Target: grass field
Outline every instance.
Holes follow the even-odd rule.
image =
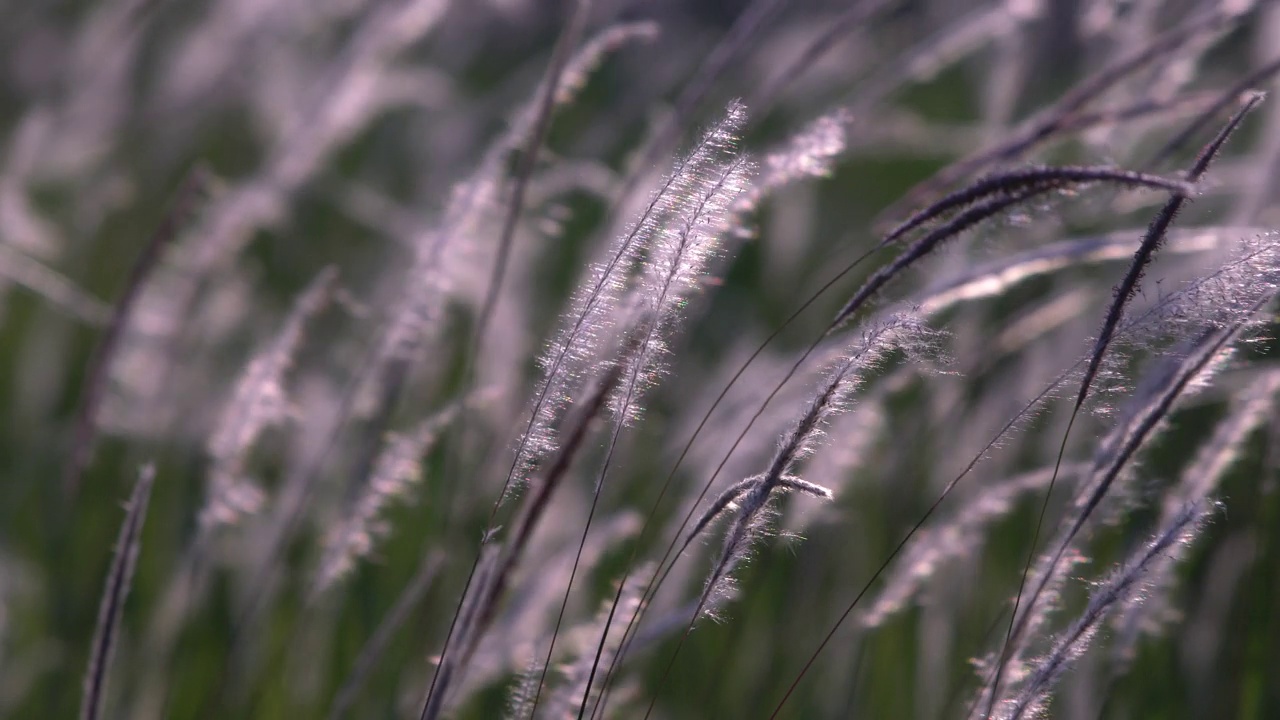
[[[0,15],[0,718],[167,718],[1280,718],[1280,443],[1274,351],[1280,264],[1280,104],[1267,95],[1280,71],[1280,6],[1236,0],[735,2],[344,0],[105,1],[11,4]]]

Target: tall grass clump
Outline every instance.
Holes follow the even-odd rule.
[[[77,2],[17,9],[2,27],[0,94],[0,401],[0,717],[255,718],[1130,718],[1270,717],[1279,703],[1280,534],[1274,346],[1280,277],[1280,106],[1275,103],[1280,6],[1236,0],[1053,3],[1016,0],[690,3],[446,2]]]

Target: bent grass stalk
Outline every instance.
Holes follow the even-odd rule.
[[[824,650],[878,580],[882,577],[965,477],[1026,417],[1055,394],[1076,372],[1083,372],[1091,355],[1085,354],[1020,409],[969,461],[965,468],[950,480],[928,508],[905,534],[871,575],[830,628],[794,679],[773,711],[771,718],[776,718]],[[1229,277],[1226,283],[1239,287],[1270,286],[1263,278],[1248,274],[1237,278],[1232,275],[1246,268],[1266,272],[1268,268],[1276,268],[1277,247],[1265,244],[1259,248],[1251,249],[1223,267],[1177,293],[1169,295],[1137,317],[1123,323],[1117,332],[1116,338],[1139,335],[1180,312],[1178,305],[1187,298],[1190,302],[1213,303],[1218,298],[1201,298],[1209,288],[1224,283],[1224,276]],[[999,622],[1003,613],[994,621]]]
[[[724,168],[717,182],[708,189],[689,214],[678,234],[658,243],[648,260],[648,267],[655,273],[647,273],[640,290],[646,297],[641,300],[649,309],[646,314],[653,319],[643,331],[644,337],[634,358],[629,358],[628,376],[622,386],[623,394],[614,411],[616,422],[595,487],[582,534],[543,666],[543,676],[535,693],[530,713],[535,713],[573,584],[605,481],[622,429],[632,416],[641,394],[659,371],[658,366],[665,344],[664,334],[670,333],[687,297],[694,289],[716,252],[716,242],[721,234],[726,214],[742,194],[753,169],[752,162],[740,155]],[[607,636],[609,617],[603,631]]]
[[[563,445],[552,460],[535,490],[526,498],[509,537],[499,553],[495,554],[492,569],[476,576],[481,578],[468,605],[464,598],[464,610],[458,614],[467,620],[459,625],[463,631],[452,649],[458,660],[447,649],[442,652],[438,667],[424,702],[421,717],[425,720],[437,717],[441,711],[455,673],[460,672],[475,649],[480,637],[493,619],[497,604],[504,594],[512,572],[518,564],[533,532],[557,487],[565,477],[583,444],[590,427],[605,409],[610,396],[621,380],[624,366],[619,360],[597,382],[581,405],[577,417],[570,421]]]
[[[1052,169],[1035,170],[1022,174],[980,181],[978,190],[957,193],[937,211],[923,213],[903,225],[915,227],[953,207],[962,206],[971,198],[994,197],[976,204],[931,231],[904,253],[893,267],[880,269],[835,316],[822,335],[815,339],[794,363],[746,424],[702,489],[678,527],[686,527],[731,456],[769,404],[823,341],[833,333],[880,289],[913,263],[956,235],[1033,197],[1076,184],[1103,182],[1150,187],[1185,192],[1188,188],[1185,183],[1156,177],[1101,168],[1071,170],[1064,175],[1055,175]],[[787,319],[756,351],[742,366],[706,413],[669,474],[651,517],[684,457],[713,412],[748,366],[763,350],[767,344],[833,285],[879,250],[907,231],[890,231],[890,238],[859,255]],[[675,548],[681,536],[678,530],[655,568],[655,574],[648,584],[648,590],[625,632],[632,633],[641,615],[680,557]],[[625,635],[622,649],[615,657],[614,666],[625,658],[629,645]],[[606,690],[612,669],[605,676],[606,688],[596,711],[602,712],[608,697]],[[999,193],[1010,185],[1016,188],[1004,196]]]
[[[81,720],[98,720],[102,715],[112,658],[120,628],[125,603],[131,587],[141,543],[141,536],[155,475],[154,466],[148,465],[142,468],[130,498],[125,519],[118,536],[111,566],[108,573],[100,605],[87,669],[84,677],[82,702],[80,716]]]
[[[1174,195],[1154,218],[1135,255],[1129,269],[1114,293],[1114,300],[1106,315],[1073,407],[1055,463],[1055,468],[1061,465],[1072,427],[1088,395],[1126,306],[1135,296],[1142,278],[1155,253],[1164,242],[1170,226],[1187,200],[1186,195]],[[986,717],[992,713],[1009,649],[1014,641],[1022,590],[1036,552],[1039,534],[1054,486],[1054,479],[1051,479],[1032,540],[1030,552],[1014,604],[1008,633],[996,667]],[[1186,176],[1188,182],[1199,182],[1227,140],[1244,118],[1262,99],[1261,94],[1253,94],[1243,105],[1212,141],[1204,148]]]

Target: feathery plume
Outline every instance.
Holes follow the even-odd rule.
[[[779,147],[764,154],[761,164],[760,175],[734,204],[734,212],[740,215],[754,211],[763,199],[778,189],[803,179],[828,177],[838,157],[846,150],[848,143],[848,131],[853,122],[852,116],[846,109],[839,109],[815,120],[784,142]]]
[[[390,533],[390,526],[379,517],[387,505],[399,498],[405,497],[421,479],[421,459],[430,449],[444,427],[453,420],[462,408],[454,406],[423,421],[412,432],[389,435],[376,459],[368,482],[361,492],[349,514],[338,521],[328,532],[314,585],[314,592],[323,592],[349,573],[359,560],[369,555],[378,539]]]
[[[1230,348],[1256,321],[1254,316],[1276,296],[1273,289],[1259,293],[1259,298],[1242,312],[1238,312],[1231,323],[1222,327],[1211,326],[1187,345],[1185,350],[1167,356],[1145,387],[1136,393],[1131,409],[1097,450],[1089,478],[1083,484],[1054,544],[1057,549],[1041,558],[1033,574],[1032,589],[1015,618],[985,694],[988,699],[986,716],[992,714],[1006,665],[1015,666],[1015,677],[1025,671],[1021,658],[1026,653],[1028,637],[1046,618],[1052,587],[1063,581],[1063,562],[1068,556],[1080,531],[1108,495],[1121,472],[1143,444],[1167,417],[1176,402],[1217,368]]]
[[[640,410],[639,399],[661,373],[661,361],[667,350],[667,341],[692,293],[700,287],[709,265],[720,250],[720,240],[727,228],[732,207],[746,189],[753,167],[749,160],[740,156],[732,159],[703,183],[700,193],[689,198],[687,207],[679,209],[673,223],[667,224],[650,247],[631,299],[633,305],[650,324],[615,399],[614,412],[623,424],[635,421]],[[741,112],[740,106],[734,106],[730,112]]]
[[[1165,495],[1162,505],[1160,525],[1168,525],[1188,504],[1208,502],[1223,476],[1238,457],[1243,443],[1253,431],[1269,419],[1275,407],[1280,386],[1280,374],[1269,372],[1243,389],[1211,437],[1198,452],[1195,459],[1182,473],[1176,485]],[[1147,602],[1141,604],[1129,603],[1120,608],[1113,624],[1119,634],[1114,651],[1121,662],[1126,664],[1132,660],[1140,633],[1156,633],[1174,614],[1169,593],[1174,569],[1184,554],[1180,548],[1172,548],[1153,561],[1146,584],[1150,589]]]
[[[1204,503],[1191,503],[1184,507],[1141,552],[1137,554],[1095,590],[1081,616],[1055,642],[1050,652],[1031,669],[1023,686],[1000,706],[999,715],[1002,719],[1018,720],[1029,713],[1036,715],[1047,701],[1053,685],[1070,664],[1082,655],[1108,615],[1115,610],[1140,604],[1144,580],[1155,564],[1170,549],[1188,543],[1196,536],[1212,508]]]
[[[91,359],[81,390],[81,395],[73,427],[72,445],[63,479],[63,489],[66,494],[73,495],[77,492],[81,474],[91,458],[100,407],[104,398],[109,375],[122,339],[129,324],[136,321],[135,313],[147,282],[155,271],[163,254],[189,220],[195,201],[210,182],[210,176],[203,166],[196,166],[182,183],[159,225],[151,235],[130,271],[126,284]]]
[[[1087,399],[1125,308],[1138,291],[1142,278],[1156,251],[1164,243],[1169,228],[1187,200],[1186,195],[1174,195],[1153,219],[1125,276],[1115,290],[1113,302],[1108,310],[1085,372],[1075,401],[1059,453],[1059,462],[1076,417]],[[1196,182],[1200,180],[1227,140],[1249,111],[1261,101],[1261,95],[1254,93],[1212,141],[1203,149],[1186,176],[1187,181]],[[998,692],[1005,663],[1016,636],[1026,631],[1017,627],[1026,570],[1014,604],[1014,610],[1004,648],[996,665],[988,698],[987,717],[991,714]],[[1098,481],[1100,493],[1105,493],[1119,469],[1117,465],[1115,472]],[[1042,589],[1050,580],[1056,558],[1038,581]],[[1056,555],[1063,554],[1080,525],[1076,524]],[[1021,614],[1023,625],[1033,616],[1029,607]],[[1082,523],[1093,508],[1084,508],[1077,523]],[[1090,495],[1093,506],[1101,499],[1101,494]],[[1034,554],[1039,532],[1039,523],[1032,544]],[[1046,506],[1053,487],[1052,481],[1045,501]],[[1030,556],[1025,567],[1029,570],[1033,560]],[[1039,593],[1039,588],[1032,596],[1032,604]],[[1150,430],[1144,423],[1137,427]]]
[[[876,271],[841,309],[831,323],[829,332],[839,327],[886,284],[900,273],[947,241],[984,221],[1039,195],[1079,184],[1107,182],[1126,187],[1144,187],[1169,190],[1179,197],[1190,188],[1185,184],[1139,173],[1090,169],[1079,177],[1063,178],[1059,181],[1029,182],[1011,182],[1000,178],[982,181],[976,185],[982,192],[961,192],[944,199],[943,204],[968,207],[909,246],[892,262]],[[913,227],[950,208],[948,207],[935,213],[926,212],[908,221],[902,227]],[[896,238],[904,231],[893,231],[887,238]],[[1030,173],[1025,177],[1038,177],[1037,173]]]
[[[847,411],[853,395],[862,385],[866,373],[878,366],[895,350],[915,356],[930,348],[932,333],[916,316],[898,315],[871,327],[850,350],[846,358],[838,364],[795,424],[783,437],[766,472],[762,473],[749,489],[737,494],[740,508],[729,531],[719,558],[705,584],[699,604],[704,609],[712,597],[728,590],[727,581],[733,570],[744,558],[750,544],[765,528],[768,518],[767,507],[776,491],[784,487],[784,478],[795,475],[796,465],[815,451],[821,441],[824,426],[832,416]],[[828,495],[829,491],[815,485],[809,494]]]
[[[323,308],[332,292],[337,278],[336,268],[330,267],[318,274],[300,296],[279,335],[248,364],[222,413],[206,449],[212,462],[207,502],[201,513],[201,524],[207,529],[218,525],[235,523],[243,516],[257,513],[265,501],[265,494],[247,475],[246,465],[249,452],[264,429],[285,419],[289,411],[284,389],[284,379],[303,340],[306,324]]]
[[[740,494],[739,509],[729,530],[718,558],[704,584],[704,588],[683,634],[665,668],[660,684],[665,682],[685,641],[690,635],[697,620],[719,607],[720,600],[732,596],[732,572],[746,559],[753,543],[768,530],[772,502],[785,476],[794,476],[796,465],[813,454],[821,442],[824,427],[832,416],[847,411],[853,395],[863,384],[866,373],[882,364],[891,353],[899,351],[915,357],[932,348],[933,333],[914,315],[903,314],[890,317],[864,331],[860,339],[836,366],[796,422],[783,436],[768,467],[751,488]],[[821,495],[830,492],[816,485],[814,490]],[[657,700],[655,696],[647,714],[651,714]]]
[[[641,397],[656,381],[660,373],[669,335],[673,332],[691,293],[699,287],[712,260],[720,249],[720,241],[733,217],[733,207],[744,193],[752,171],[752,162],[731,147],[723,166],[710,173],[699,194],[686,198],[649,250],[632,295],[631,305],[640,311],[629,333],[635,337],[643,337],[623,361],[629,365],[615,395],[612,408],[616,421],[604,463],[599,475],[573,567],[544,665],[544,676],[550,665],[559,630],[613,454],[623,426],[637,418],[641,409]],[[612,611],[603,626],[602,648],[612,624]],[[740,102],[730,105],[729,115],[744,115]],[[585,681],[589,689],[592,671]]]
[[[1135,255],[1131,266],[1115,292],[1115,298],[1105,318],[1077,398],[1076,407],[1082,405],[1088,394],[1100,364],[1122,315],[1125,306],[1137,293],[1141,280],[1155,253],[1163,244],[1170,226],[1187,200],[1187,195],[1176,195],[1170,199],[1153,220]],[[1193,166],[1186,174],[1186,178],[1190,183],[1199,181],[1228,138],[1245,117],[1262,99],[1262,94],[1253,94],[1210,144],[1203,149]]]
[[[624,315],[623,300],[634,273],[663,233],[668,231],[668,221],[692,198],[706,198],[706,188],[719,180],[713,173],[735,152],[736,137],[745,121],[745,109],[735,102],[722,119],[705,132],[688,156],[678,162],[660,189],[656,191],[639,219],[610,248],[605,260],[591,265],[587,276],[574,295],[567,325],[539,359],[544,375],[541,387],[535,398],[529,423],[517,446],[504,493],[513,485],[519,486],[538,463],[557,447],[555,428],[572,398],[591,375],[605,341],[619,331],[617,320]],[[671,247],[679,245],[679,238],[668,237],[668,259]]]

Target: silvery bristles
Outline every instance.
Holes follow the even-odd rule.
[[[201,524],[207,528],[217,525],[236,523],[241,517],[259,512],[265,499],[263,491],[247,476],[246,463],[248,455],[263,430],[284,420],[290,411],[284,388],[285,377],[303,340],[306,324],[324,307],[335,285],[337,273],[331,266],[320,273],[301,294],[279,335],[250,362],[241,376],[207,444],[206,451],[212,462],[209,477],[208,499],[201,513]]]
[[[635,22],[620,22],[607,27],[582,46],[569,61],[561,74],[554,98],[555,105],[565,105],[572,102],[585,85],[588,79],[608,56],[630,42],[652,42],[658,38],[661,29],[658,23],[650,21],[637,21]]]
[[[1186,194],[1172,196],[1152,220],[1126,273],[1114,292],[1114,297],[1100,330],[1076,400],[1077,410],[1083,404],[1088,395],[1114,333],[1125,311],[1125,307],[1137,294],[1146,271],[1158,250],[1167,243],[1167,231],[1188,201]],[[1202,178],[1228,138],[1244,118],[1261,100],[1261,94],[1253,94],[1212,141],[1201,152],[1193,166],[1186,174],[1187,182],[1198,182]]]
[[[801,179],[829,176],[836,158],[847,148],[847,132],[853,118],[845,109],[839,109],[814,121],[783,143],[778,149],[765,153],[761,162],[760,176],[734,206],[734,212],[741,214],[753,211],[765,196],[777,189]]]
[[[737,135],[745,121],[745,109],[735,102],[722,119],[705,132],[689,154],[678,162],[659,190],[655,192],[640,218],[608,248],[605,259],[591,264],[586,278],[575,293],[563,329],[538,360],[544,374],[540,391],[536,394],[527,430],[518,442],[507,488],[521,486],[532,469],[558,446],[556,428],[570,402],[594,375],[609,340],[621,331],[616,322],[624,314],[622,301],[629,288],[635,272],[673,220],[686,208],[690,198],[705,198],[708,188],[722,181],[718,171],[736,152]]]
[[[532,717],[536,709],[535,703],[539,692],[543,674],[543,667],[538,654],[533,648],[527,648],[528,658],[523,670],[517,675],[517,680],[509,692],[507,699],[504,717],[513,720],[524,720]]]
[[[1225,259],[1211,272],[1193,279],[1174,291],[1160,296],[1142,312],[1131,311],[1135,316],[1133,321],[1124,323],[1124,333],[1117,333],[1111,342],[1128,353],[1114,349],[1101,360],[1094,385],[1099,386],[1093,400],[1113,394],[1118,390],[1133,391],[1125,367],[1135,351],[1164,351],[1170,343],[1206,327],[1228,327],[1250,312],[1257,302],[1280,286],[1280,237],[1273,233],[1249,234],[1232,238],[1223,253]],[[1106,416],[1115,410],[1108,403],[1096,403],[1095,411]],[[1149,385],[1155,380],[1149,375],[1142,380]]]
[[[1177,483],[1166,495],[1162,503],[1161,524],[1169,524],[1189,503],[1208,502],[1226,472],[1239,456],[1244,442],[1254,430],[1269,420],[1277,401],[1276,394],[1280,389],[1280,374],[1270,371],[1247,386],[1231,406],[1211,437],[1197,453],[1195,461],[1183,471]],[[1151,589],[1149,601],[1140,605],[1128,604],[1119,611],[1114,624],[1120,636],[1116,644],[1116,653],[1121,662],[1129,662],[1135,652],[1139,634],[1145,632],[1157,633],[1174,615],[1168,591],[1175,567],[1182,557],[1181,548],[1173,548],[1153,561],[1146,585]]]
[[[544,88],[548,79],[544,78],[525,103],[515,110],[508,128],[487,148],[471,175],[453,188],[439,228],[414,240],[415,260],[409,273],[406,288],[384,342],[383,358],[405,359],[425,342],[424,331],[436,321],[445,294],[477,289],[480,283],[472,283],[475,287],[458,287],[461,278],[474,274],[473,262],[479,249],[473,239],[486,215],[497,211],[509,154],[528,142],[534,132]],[[608,28],[577,51],[559,75],[553,97],[553,108],[573,102],[589,76],[609,53],[614,52],[629,42],[653,39],[657,31],[655,23],[640,22],[621,24]]]
[[[1258,307],[1266,303],[1280,285],[1280,246],[1271,235],[1242,239],[1226,261],[1212,272],[1161,298],[1149,308],[1125,323],[1115,339],[1129,346],[1147,347],[1172,333],[1186,333],[1189,326],[1216,328],[1227,335],[1204,357],[1206,335],[1171,352],[1154,372],[1144,373],[1142,384],[1097,449],[1089,473],[1076,494],[1074,524],[1068,516],[1055,545],[1059,552],[1044,554],[1027,579],[1026,587],[1035,588],[1018,621],[1024,627],[1016,633],[1024,639],[1047,621],[1070,567],[1085,560],[1079,552],[1070,551],[1069,540],[1102,494],[1111,490],[1113,482],[1138,445],[1166,416],[1169,404],[1221,364],[1223,347],[1251,321]],[[1007,676],[1015,682],[1027,669],[1021,658],[1029,648],[1015,641],[1015,647],[1006,651]],[[1121,361],[1125,354],[1114,351],[1102,367]]]
[[[734,505],[737,511],[721,552],[705,584],[699,603],[699,613],[709,612],[713,598],[731,591],[730,579],[733,571],[746,557],[752,542],[766,530],[769,519],[769,505],[777,492],[793,489],[820,497],[829,497],[829,491],[818,485],[800,481],[795,472],[798,464],[815,452],[821,441],[824,427],[832,416],[847,411],[854,393],[861,387],[865,374],[880,365],[891,352],[900,351],[912,357],[930,348],[932,333],[916,316],[903,314],[892,317],[865,330],[843,360],[839,362],[793,426],[783,437],[766,472],[735,486],[712,505],[696,525],[704,528],[720,512]]]
[[[1147,331],[1138,333],[1129,341],[1138,344],[1151,344],[1153,335],[1183,333],[1192,327],[1204,333],[1213,330],[1240,330],[1251,322],[1256,309],[1280,289],[1280,245],[1274,235],[1243,239],[1218,269],[1157,303],[1151,311],[1157,321],[1143,320],[1142,325]],[[1140,430],[1147,418],[1160,405],[1169,382],[1183,372],[1187,363],[1195,359],[1199,346],[1185,343],[1182,347],[1162,351],[1163,361],[1157,369],[1144,374],[1114,429],[1100,447],[1100,458],[1116,452]],[[1202,388],[1231,355],[1225,348],[1190,379],[1183,394]]]
[[[1091,597],[1083,613],[1054,643],[1048,654],[1037,661],[1020,687],[1014,688],[998,706],[998,717],[1009,720],[1018,720],[1027,715],[1042,716],[1053,686],[1064,671],[1085,652],[1107,616],[1114,611],[1141,605],[1146,576],[1167,552],[1194,539],[1213,508],[1209,503],[1188,503],[1164,525],[1157,536],[1108,579],[1100,584]]]
[[[752,216],[769,196],[788,185],[808,179],[829,176],[839,156],[845,151],[851,118],[846,110],[840,109],[819,118],[763,155],[758,173],[733,204],[727,218],[726,233],[738,236],[751,236]],[[759,390],[759,394],[739,399],[743,407],[763,399],[767,391],[760,389],[773,380],[763,380],[768,373],[760,368],[763,358],[756,358],[746,370],[752,378],[758,373],[761,379],[757,382],[730,380],[735,374],[732,370],[742,364],[736,359],[724,364],[722,377],[704,384],[708,389],[721,387],[722,383],[732,385],[738,393]],[[770,442],[779,428],[792,419],[785,398],[778,396],[769,405],[770,412],[779,415],[779,423],[757,422],[752,429]],[[689,459],[698,457],[699,449],[711,454],[717,453],[713,443],[702,443],[690,450]],[[717,403],[723,411],[728,411],[736,395],[718,399]],[[784,363],[779,360],[779,370],[791,364],[789,359]],[[751,350],[741,350],[744,359]],[[709,460],[713,468],[717,460]],[[725,254],[733,250],[729,245]],[[694,432],[692,425],[686,432]]]
[[[462,277],[473,273],[463,262],[476,252],[472,239],[485,215],[496,210],[508,155],[528,140],[534,129],[542,85],[515,111],[510,126],[486,150],[470,176],[452,189],[440,226],[413,240],[415,256],[401,297],[383,341],[382,361],[411,359],[415,351],[424,345],[427,330],[438,318],[443,300],[450,291],[466,289],[453,287]],[[657,31],[653,23],[620,24],[607,30],[580,49],[570,61],[559,78],[554,97],[556,107],[570,103],[605,54],[615,51],[629,41],[651,39]]]
[[[1249,234],[1238,239],[1220,266],[1212,272],[1190,283],[1177,293],[1178,298],[1163,311],[1165,322],[1184,328],[1201,324],[1219,327],[1230,325],[1246,312],[1260,299],[1280,287],[1280,234],[1273,232],[1262,234]]]
[[[1261,288],[1240,288],[1240,293],[1255,299],[1245,308],[1226,308],[1225,315],[1230,322],[1219,327],[1215,322],[1174,352],[1167,354],[1154,370],[1146,375],[1143,386],[1130,402],[1130,407],[1096,452],[1089,477],[1077,491],[1076,498],[1048,552],[1041,557],[1026,585],[1030,590],[1025,595],[1021,610],[1014,619],[985,693],[989,702],[996,696],[1007,666],[1012,668],[1009,677],[1015,679],[1025,672],[1024,658],[1029,649],[1029,639],[1046,620],[1055,588],[1063,582],[1072,557],[1078,556],[1076,541],[1081,530],[1114,491],[1117,479],[1145,442],[1167,419],[1175,403],[1217,371],[1235,343],[1257,324],[1256,314],[1273,300],[1277,291],[1274,287],[1265,286]]]
[[[627,336],[636,338],[622,359],[625,364],[624,377],[611,398],[611,408],[615,422],[608,453],[596,482],[595,495],[597,500],[608,472],[613,450],[624,426],[636,420],[642,411],[641,398],[661,374],[668,340],[682,316],[690,295],[699,289],[735,216],[733,209],[745,192],[754,169],[753,164],[735,146],[732,138],[726,141],[723,159],[691,188],[692,192],[673,207],[671,217],[654,239],[628,297]],[[733,102],[726,113],[738,129],[745,121],[745,113],[740,103]],[[568,603],[573,582],[572,575],[563,595],[561,616]],[[593,516],[589,512],[582,539],[585,544]],[[550,664],[557,633],[553,632],[546,664]],[[604,630],[609,631],[611,623],[606,622]],[[575,559],[575,572],[580,563]]]
[[[712,168],[707,177],[690,190],[696,191],[674,208],[674,216],[654,238],[631,298],[635,322],[648,322],[648,328],[615,399],[614,413],[623,423],[635,421],[641,409],[638,399],[661,373],[661,358],[666,352],[666,342],[691,294],[699,289],[709,265],[720,250],[720,241],[728,226],[730,210],[748,187],[753,167],[749,160],[736,153],[730,143],[723,163]],[[746,120],[742,106],[735,104],[728,109],[737,126]]]
[[[349,514],[326,533],[325,546],[315,582],[315,592],[323,591],[348,574],[358,561],[370,554],[376,541],[389,533],[390,527],[379,517],[388,504],[407,495],[421,479],[421,458],[432,446],[444,426],[453,420],[461,408],[451,407],[420,423],[417,428],[407,433],[392,433],[386,439],[375,461],[368,481]]]
[[[1026,578],[1025,587],[1031,588],[1022,599],[1009,644],[994,661],[995,680],[1001,675],[1010,682],[1018,682],[1030,670],[1025,658],[1031,651],[1031,641],[1049,621],[1073,567],[1086,562],[1088,558],[1075,542],[1076,535],[1103,496],[1111,491],[1125,464],[1136,448],[1128,443],[1151,429],[1146,420],[1163,418],[1163,412],[1156,416],[1157,408],[1176,379],[1176,370],[1182,363],[1180,359],[1163,363],[1166,372],[1159,373],[1161,382],[1152,382],[1149,389],[1136,395],[1126,407],[1126,413],[1100,443],[1089,466],[1083,475],[1070,510],[1045,554],[1041,555]],[[1115,488],[1117,495],[1124,487]]]

